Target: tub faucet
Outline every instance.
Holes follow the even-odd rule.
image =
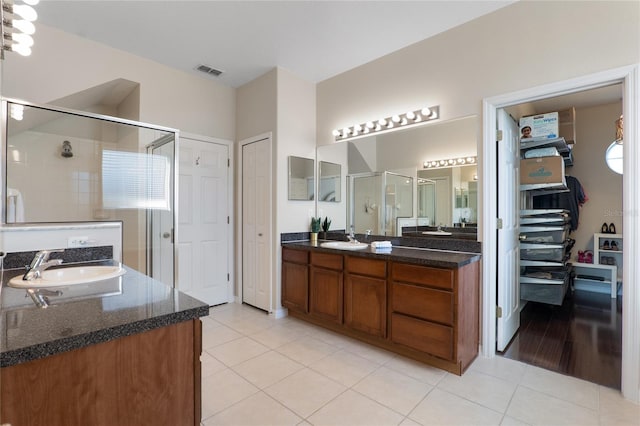
[[[31,280],[35,279],[40,278],[42,272],[46,269],[52,266],[56,266],[62,264],[63,260],[61,259],[55,259],[49,260],[50,254],[56,252],[64,252],[64,249],[58,249],[56,250],[45,250],[37,252],[23,277],[23,280]]]

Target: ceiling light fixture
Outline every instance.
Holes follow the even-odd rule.
[[[427,161],[423,162],[423,168],[428,169],[434,169],[448,167],[458,166],[473,165],[477,164],[477,156],[468,156],[466,157],[452,158],[439,160]]]
[[[23,0],[23,4],[15,4],[4,0],[0,0],[0,28],[2,47],[0,50],[0,59],[4,59],[4,50],[12,51],[24,56],[29,56],[34,42],[31,35],[35,33],[35,27],[33,23],[37,18],[37,13],[32,6],[38,4],[39,0]]]
[[[378,120],[368,122],[347,127],[342,130],[336,129],[332,131],[332,133],[336,142],[354,139],[363,137],[369,134],[381,134],[393,130],[432,121],[439,118],[439,105],[427,108],[423,108],[418,110],[410,111],[406,113],[378,119]]]

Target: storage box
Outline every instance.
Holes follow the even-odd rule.
[[[551,156],[549,157],[544,157],[525,159],[520,160],[520,185],[533,184],[565,184],[565,172],[564,161],[561,156]]]
[[[521,136],[522,134],[522,129],[527,126],[531,128],[531,133],[528,137],[535,138],[548,138],[550,139],[559,137],[559,113],[557,112],[548,113],[522,117],[520,120],[520,124]]]
[[[558,128],[559,136],[564,138],[567,143],[574,144],[576,139],[575,128],[575,109],[576,108],[572,107],[568,109],[558,112],[559,118],[559,126]]]

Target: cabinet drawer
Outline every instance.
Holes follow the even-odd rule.
[[[451,292],[413,285],[397,283],[393,282],[391,285],[392,311],[409,315],[416,317],[449,325],[453,325],[454,321],[453,302],[453,295]]]
[[[365,258],[349,256],[345,256],[345,268],[347,272],[356,274],[382,278],[386,278],[386,268],[387,262],[384,260],[377,260]]]
[[[311,251],[311,264],[315,266],[323,267],[328,269],[341,270],[343,269],[343,254],[333,254]]]
[[[393,313],[391,320],[391,338],[393,342],[449,360],[453,360],[453,328],[441,325]]]
[[[391,278],[395,281],[400,281],[410,283],[419,284],[446,289],[453,289],[454,275],[454,270],[427,267],[417,265],[398,263],[392,263],[391,268]]]
[[[282,261],[286,261],[294,263],[308,264],[309,252],[305,250],[292,249],[288,248],[282,248]]]

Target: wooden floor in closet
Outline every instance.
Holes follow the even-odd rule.
[[[520,329],[502,356],[579,378],[611,388],[620,389],[621,385],[622,321],[622,298],[612,299],[610,295],[577,290],[567,293],[562,307],[533,302],[529,302],[521,313]]]

